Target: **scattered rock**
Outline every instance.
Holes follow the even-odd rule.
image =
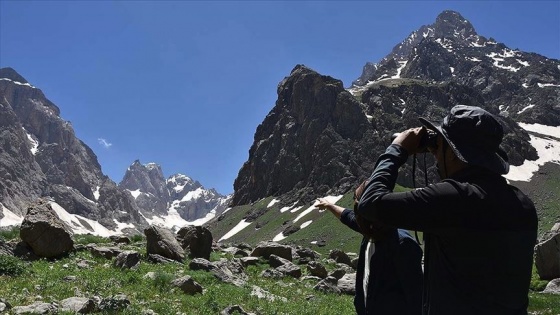
[[[275,269],[285,275],[290,276],[297,279],[301,277],[302,273],[301,268],[293,263],[290,262],[288,263],[280,266]]]
[[[16,306],[11,309],[12,313],[16,315],[25,314],[56,314],[58,310],[58,309],[57,305],[49,303],[40,302],[36,302],[32,304],[25,306]]]
[[[356,273],[350,273],[352,274],[347,274],[342,277],[342,278],[338,279],[337,287],[340,289],[341,293],[351,295],[355,295],[356,291],[355,289],[356,279]]]
[[[259,257],[263,257],[268,259],[271,254],[279,256],[292,262],[292,247],[284,245],[274,242],[260,242],[252,252],[250,256]]]
[[[342,263],[347,265],[350,266],[352,265],[352,262],[349,256],[344,252],[340,250],[337,249],[331,250],[328,257],[334,260],[338,263]]]
[[[66,299],[65,299],[60,302],[61,311],[71,312],[75,313],[84,314],[94,313],[96,310],[96,305],[93,299],[86,298],[80,297],[71,297]]]
[[[114,266],[118,268],[125,269],[137,269],[140,262],[140,255],[138,252],[134,251],[124,251],[117,256],[114,261]]]
[[[98,257],[107,259],[111,259],[116,257],[122,252],[119,248],[113,247],[105,247],[94,245],[88,245],[88,247],[93,257]]]
[[[172,285],[180,288],[185,294],[192,295],[203,292],[203,287],[189,276],[186,276],[179,278],[172,281]]]
[[[100,303],[99,304],[99,310],[102,312],[117,312],[125,310],[130,305],[130,301],[126,295],[122,294],[117,294],[119,295],[110,296],[112,297],[102,299]]]
[[[313,289],[319,291],[326,293],[333,293],[340,294],[341,292],[337,285],[338,280],[336,278],[332,277],[328,277],[318,283]]]
[[[126,236],[122,235],[111,235],[113,236],[109,236],[110,240],[114,242],[116,244],[130,244],[131,242],[130,238]]]
[[[271,254],[268,259],[269,259],[269,265],[272,267],[276,268],[286,264],[290,264],[292,262],[288,260],[274,254]]]
[[[307,265],[307,270],[311,275],[316,276],[323,279],[327,277],[328,276],[328,272],[324,265],[318,262],[314,261],[310,261]]]
[[[254,285],[252,288],[251,296],[255,296],[260,299],[265,299],[272,302],[272,301],[279,300],[287,303],[287,299],[285,297],[281,297],[273,294],[259,287]]]

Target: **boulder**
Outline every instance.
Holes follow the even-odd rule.
[[[550,280],[560,278],[560,233],[557,233],[549,239],[535,246],[535,265],[540,278],[544,280]]]
[[[337,249],[331,250],[328,257],[334,260],[338,263],[342,263],[348,265],[348,266],[352,266],[352,261],[348,255],[344,252],[340,250]]]
[[[49,303],[41,302],[36,302],[30,305],[20,306],[16,306],[12,308],[12,314],[20,315],[21,314],[56,314],[58,310],[57,306],[53,304]]]
[[[41,199],[29,207],[20,228],[20,237],[33,251],[37,256],[41,257],[52,258],[61,256],[71,251],[74,245],[71,229],[61,220],[53,209],[48,201]]]
[[[340,289],[341,293],[349,295],[355,295],[356,291],[355,289],[356,279],[356,273],[350,273],[352,274],[347,274],[338,280],[337,287]]]
[[[115,258],[114,265],[115,267],[123,269],[137,269],[140,262],[140,255],[138,252],[134,251],[125,251],[121,253]]]
[[[292,262],[292,249],[290,246],[282,245],[278,243],[274,242],[260,242],[253,250],[251,253],[251,256],[258,257],[263,257],[268,259],[271,254],[273,254],[288,260]]]
[[[560,277],[549,282],[546,287],[545,290],[541,291],[544,293],[556,294],[560,294]]]
[[[180,243],[182,248],[188,251],[189,258],[201,258],[210,259],[210,254],[212,251],[212,246],[213,238],[211,233],[206,227],[198,226],[186,226],[177,231],[177,237]]]
[[[180,278],[173,280],[171,284],[176,287],[178,287],[186,294],[190,295],[194,295],[197,293],[202,293],[203,291],[203,287],[189,276],[185,276]]]
[[[146,246],[147,254],[156,254],[177,261],[182,262],[185,258],[183,249],[179,243],[176,239],[174,233],[170,230],[163,227],[157,226],[151,226],[145,229],[144,232],[146,236]]]
[[[71,312],[77,314],[88,314],[96,312],[96,305],[93,299],[81,297],[71,297],[66,299],[65,299],[60,302],[61,312]]]
[[[313,276],[316,276],[323,279],[327,277],[328,276],[328,272],[324,265],[318,262],[314,261],[310,261],[307,266],[308,273]]]

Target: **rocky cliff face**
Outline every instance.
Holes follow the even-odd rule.
[[[212,211],[216,214],[220,214],[227,208],[231,196],[225,196],[221,195],[213,189],[207,190],[198,182],[182,174],[175,174],[165,179],[160,165],[154,163],[142,164],[137,159],[128,169],[123,179],[119,184],[119,187],[130,192],[141,209],[144,216],[163,216],[167,215],[171,212],[177,212],[181,218],[187,221],[192,221],[202,218]]]
[[[43,196],[50,196],[58,204],[72,213],[81,215],[102,222],[110,229],[116,226],[115,220],[144,224],[146,223],[139,215],[137,207],[130,196],[120,191],[112,181],[102,174],[101,168],[93,151],[76,137],[70,123],[60,118],[58,107],[48,100],[40,90],[30,84],[11,68],[2,68],[0,72],[0,140],[3,144],[0,148],[0,201],[4,207],[17,215],[24,215],[28,204]]]
[[[387,147],[391,134],[418,125],[419,115],[439,121],[453,105],[462,104],[480,106],[497,115],[505,127],[504,149],[508,152],[511,164],[520,165],[526,160],[537,160],[537,152],[529,143],[530,137],[516,122],[538,123],[555,126],[560,125],[560,62],[537,54],[518,51],[477,34],[473,26],[457,12],[444,11],[432,25],[423,26],[398,45],[377,64],[367,63],[359,79],[348,89],[344,89],[341,81],[320,74],[302,65],[296,66],[288,77],[279,84],[277,103],[256,131],[254,142],[234,184],[233,205],[247,204],[268,196],[282,196],[286,204],[297,200],[306,202],[320,196],[343,193],[354,187],[373,170],[376,157]],[[399,183],[411,187],[412,177],[406,166],[404,171],[399,174]],[[435,177],[434,170],[426,167],[429,177]],[[429,156],[425,164],[433,164]],[[420,170],[425,165],[420,161]]]

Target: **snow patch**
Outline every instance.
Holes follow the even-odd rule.
[[[95,191],[93,193],[94,197],[96,201],[98,200],[100,196],[100,191],[99,193],[100,187],[101,186],[97,186]]]
[[[535,105],[533,104],[531,105],[529,105],[525,107],[519,111],[518,112],[517,114],[520,114],[529,109],[533,108]]]
[[[288,236],[284,236],[283,232],[282,232],[278,234],[273,238],[273,240],[271,241],[276,242],[280,241],[286,238]]]
[[[313,205],[308,208],[297,216],[293,221],[294,223],[296,222],[309,213],[315,209],[317,209],[316,205],[317,205],[319,201],[317,199],[313,204]],[[332,203],[334,204],[344,196],[342,195],[338,195],[340,196],[327,196],[323,198],[327,200],[327,201]]]
[[[35,87],[28,83],[23,83],[6,78],[0,78],[0,80],[9,81],[13,83],[18,85],[27,86],[35,89]]]
[[[544,84],[540,83],[537,83],[540,88],[547,87],[560,87],[560,85],[549,83]]]
[[[267,206],[267,208],[269,208],[273,206],[275,204],[281,200],[275,199],[273,199]]]
[[[398,62],[400,65],[398,69],[397,68],[397,73],[396,75],[391,77],[392,79],[399,78],[400,78],[401,72],[402,70],[406,65],[408,61],[400,61]]]
[[[290,210],[290,213],[294,213],[298,211],[303,208],[303,206],[299,206],[299,207],[294,208]]]
[[[117,225],[117,229],[113,231],[108,229],[102,225],[98,222],[84,217],[79,215],[73,214],[68,213],[64,208],[55,202],[51,200],[50,205],[60,219],[66,223],[72,230],[76,234],[91,234],[103,237],[108,237],[112,235],[122,234],[121,230],[127,227],[135,228],[135,226],[131,224],[127,224],[121,223],[115,220],[114,221]],[[85,226],[82,222],[86,222],[89,227]]]
[[[202,196],[204,195],[205,190],[201,187],[200,187],[196,189],[196,190],[188,192],[181,200],[182,201],[188,201],[198,199]]]
[[[308,221],[307,221],[302,224],[301,223],[300,229],[306,228],[308,226],[314,221],[310,220]]]
[[[539,167],[549,162],[560,164],[560,127],[556,127],[537,124],[532,124],[518,123],[522,128],[530,132],[538,133],[540,135],[530,135],[530,143],[537,151],[539,158],[534,161],[525,160],[521,166],[510,166],[510,171],[504,177],[509,180],[516,181],[530,181],[534,173],[538,171]]]
[[[37,155],[36,154],[38,151],[39,143],[38,141],[34,139],[32,135],[26,131],[26,129],[22,127],[23,131],[24,130],[31,145],[31,149],[30,150],[33,155]]]
[[[141,189],[138,189],[133,191],[129,190],[128,190],[132,195],[135,199],[141,194],[143,193],[139,190]]]
[[[21,225],[23,219],[24,218],[17,215],[4,206],[1,202],[0,204],[0,208],[2,209],[3,216],[0,220],[0,227],[12,226],[16,226]]]
[[[225,240],[230,238],[239,232],[244,229],[252,223],[244,220],[241,220],[238,224],[227,233],[218,240],[218,242]]]

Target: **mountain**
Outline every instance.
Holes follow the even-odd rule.
[[[151,164],[145,167],[135,162],[127,172],[120,186],[103,174],[95,153],[75,135],[72,125],[60,117],[60,109],[44,96],[42,91],[32,85],[12,68],[1,68],[0,76],[0,226],[19,224],[26,212],[29,204],[39,198],[48,198],[59,215],[78,233],[91,233],[105,236],[118,233],[138,233],[150,223],[163,223],[177,213],[177,220],[174,224],[185,225],[198,219],[204,221],[205,217],[221,213],[228,201],[227,197],[219,195],[215,190],[205,190],[200,184],[183,175],[176,175],[165,181],[159,166]]]
[[[443,11],[433,24],[421,27],[398,45],[384,58],[377,63],[366,62],[361,76],[345,89],[341,81],[321,74],[303,65],[298,65],[278,85],[276,104],[257,128],[247,161],[243,165],[234,183],[233,209],[210,224],[219,237],[234,235],[256,221],[255,228],[241,235],[250,235],[250,239],[267,238],[289,227],[286,242],[305,238],[308,243],[314,239],[311,232],[297,232],[302,209],[307,209],[304,215],[316,222],[318,214],[309,209],[309,203],[319,197],[347,196],[360,182],[371,174],[376,159],[388,146],[391,134],[419,125],[419,116],[439,121],[456,104],[477,105],[496,115],[505,128],[503,147],[508,154],[512,170],[506,177],[513,184],[524,185],[539,168],[547,164],[546,175],[534,177],[540,184],[534,186],[551,188],[549,199],[539,200],[541,220],[546,217],[547,223],[540,226],[560,221],[560,205],[552,203],[560,194],[556,181],[546,182],[548,177],[560,177],[560,61],[532,53],[523,52],[477,34],[472,24],[455,11]],[[430,183],[437,180],[433,158],[428,154],[418,159],[415,169],[411,158],[399,173],[398,184],[408,188],[424,184],[424,174]],[[532,127],[550,127],[551,133],[534,131]],[[263,205],[262,201],[272,198],[278,203],[273,206]],[[262,218],[270,211],[283,219]],[[237,225],[227,217],[242,219]]]
[[[486,38],[477,34],[473,26],[456,11],[444,11],[437,17],[436,22],[411,33],[404,41],[394,47],[391,53],[377,63],[367,63],[364,67],[362,75],[353,82],[354,87],[366,87],[383,79],[396,78],[404,78],[420,80],[433,83],[451,82],[477,89],[484,100],[485,105],[504,116],[508,116],[518,122],[537,123],[553,126],[560,126],[560,105],[559,98],[560,67],[558,59],[550,59],[535,53],[530,53],[508,48],[505,44],[496,42],[493,38]]]
[[[118,186],[130,192],[139,207],[143,209],[142,214],[149,222],[159,222],[171,228],[180,227],[190,222],[204,218],[208,215],[213,216],[221,214],[228,206],[231,196],[223,196],[213,189],[206,189],[198,182],[185,175],[175,174],[165,179],[160,165],[153,163],[142,165],[137,159],[127,170],[123,179]]]

